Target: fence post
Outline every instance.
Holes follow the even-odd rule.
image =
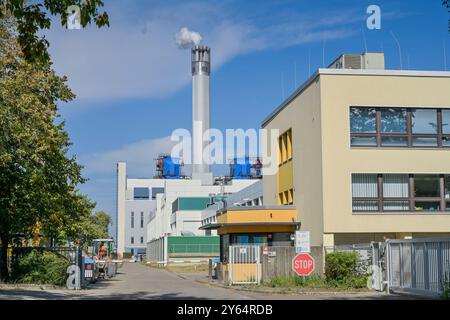
[[[424,242],[424,271],[425,289],[428,290],[429,290],[429,264],[428,251],[428,247],[426,242]]]
[[[385,242],[386,245],[385,250],[386,251],[385,253],[386,267],[385,265],[386,271],[386,281],[387,283],[386,288],[387,294],[390,294],[390,287],[391,269],[391,262],[390,264],[391,256],[391,249],[390,244],[389,242]]]
[[[230,245],[229,247],[229,251],[228,268],[228,282],[230,286],[232,284],[233,274],[232,272],[234,259],[233,258],[233,246]]]
[[[440,242],[438,242],[437,254],[438,272],[438,291],[441,292],[442,292],[443,288],[443,281],[442,277],[443,269],[442,248],[442,243]]]

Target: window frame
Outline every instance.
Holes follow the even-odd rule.
[[[349,143],[351,148],[385,148],[390,149],[401,148],[438,149],[436,148],[450,149],[450,133],[443,133],[442,125],[443,125],[442,111],[450,111],[450,108],[437,108],[415,107],[409,107],[399,106],[395,107],[391,106],[376,107],[372,106],[349,106],[349,123],[351,124],[352,109],[375,109],[376,113],[375,120],[375,132],[351,132],[352,127],[349,128],[350,134],[350,139]],[[382,132],[381,121],[381,115],[382,111],[388,109],[406,109],[406,132],[398,133],[388,133]],[[416,110],[432,110],[436,111],[437,133],[413,133],[412,123],[413,113]],[[382,140],[385,137],[399,137],[406,138],[407,142],[406,145],[383,145]],[[433,138],[437,140],[436,145],[422,146],[418,146],[413,143],[415,138]],[[353,138],[359,138],[357,137],[375,138],[375,144],[353,144],[352,142]],[[444,145],[444,140],[449,141],[448,145]]]
[[[414,174],[394,173],[397,174],[401,174],[408,175],[408,197],[384,197],[383,190],[384,176],[391,173],[384,174],[377,174],[377,197],[353,197],[352,193],[351,205],[353,214],[364,213],[404,213],[408,214],[421,213],[437,213],[441,214],[450,213],[450,206],[447,211],[447,204],[450,204],[450,199],[445,199],[445,178],[447,175],[450,180],[450,174],[436,174],[439,178],[439,197],[416,197],[415,192],[415,182],[414,177],[422,175],[432,175],[430,174]],[[358,201],[369,201],[378,202],[378,210],[354,210],[354,202]],[[399,202],[404,201],[404,202],[408,201],[408,210],[387,210],[384,206],[385,202],[395,202]],[[435,202],[439,202],[439,210],[417,210],[416,202],[427,202],[431,203]],[[370,174],[372,173],[351,173],[353,174]],[[352,178],[350,183],[353,183]]]

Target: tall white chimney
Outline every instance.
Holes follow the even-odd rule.
[[[192,74],[193,80],[192,103],[192,156],[193,160],[192,175],[192,179],[200,179],[204,185],[211,185],[213,180],[209,164],[205,163],[203,156],[204,149],[206,154],[210,154],[206,149],[209,143],[203,140],[203,135],[206,130],[210,129],[210,77],[211,63],[210,49],[206,46],[201,46],[197,45],[192,48]]]

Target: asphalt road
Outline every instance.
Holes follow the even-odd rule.
[[[61,290],[42,290],[38,288],[10,289],[0,290],[0,300],[11,299],[17,300],[54,299],[129,299],[133,300],[140,299],[209,299],[220,300],[287,299],[368,299],[372,300],[385,299],[402,299],[407,297],[392,295],[388,296],[374,292],[351,294],[310,294],[294,295],[266,294],[242,291],[214,286],[197,281],[205,276],[201,274],[180,274],[159,269],[150,268],[137,263],[128,263],[122,268],[117,276],[110,280],[100,281],[84,290],[77,291]]]

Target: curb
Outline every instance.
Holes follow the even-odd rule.
[[[308,291],[288,292],[270,291],[254,289],[245,288],[236,286],[228,286],[217,283],[213,283],[200,280],[193,280],[196,282],[213,287],[217,287],[237,291],[248,292],[266,294],[289,295],[347,295],[367,293],[370,293],[370,291]]]
[[[0,284],[0,290],[9,290],[13,289],[17,290],[38,289],[45,291],[46,290],[67,290],[67,288],[65,287],[53,285],[48,285],[28,284]]]

